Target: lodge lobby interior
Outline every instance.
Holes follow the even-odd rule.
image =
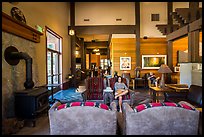
[[[166,134],[191,134],[202,135],[202,2],[2,2],[2,135],[28,135],[77,134],[105,134],[126,135],[130,134],[134,135],[157,134],[161,135]],[[114,98],[111,103],[109,92],[114,90],[115,77],[122,76],[123,80],[127,86],[129,92],[123,99],[122,108],[122,112],[119,112],[119,100]],[[64,113],[52,112],[51,110],[57,103],[70,105],[63,109]],[[152,83],[148,78],[151,72],[159,79],[156,83]],[[93,110],[89,110],[89,106],[83,106],[85,102],[94,103]],[[80,109],[71,106],[73,102],[81,103]],[[146,104],[146,106],[141,112],[137,112],[142,105]],[[60,123],[58,118],[64,118],[64,124]],[[187,130],[181,130],[186,124],[189,124]],[[175,122],[172,129],[166,128],[173,124],[169,122]],[[128,119],[142,125],[132,124]],[[109,117],[102,122],[103,115]],[[161,105],[161,107],[155,107],[154,103]],[[154,118],[158,118],[162,123],[157,122]],[[85,118],[87,113],[90,114],[89,118]],[[107,106],[108,110],[104,110],[103,106]],[[82,116],[82,120],[78,120],[78,116]],[[89,124],[83,122],[90,119]],[[100,122],[105,125],[100,127]],[[68,131],[73,127],[73,132]],[[78,91],[81,87],[84,91]],[[170,105],[175,105],[176,105],[169,109]],[[149,119],[151,124],[147,125]],[[106,125],[108,127],[107,131],[105,130]],[[188,103],[183,106],[183,102]],[[55,111],[60,111],[58,107]],[[138,113],[144,113],[143,116]],[[150,126],[158,128],[149,128]],[[154,131],[159,128],[158,132]],[[66,118],[63,114],[67,114]],[[108,124],[104,122],[108,120]],[[151,118],[144,118],[146,116]]]

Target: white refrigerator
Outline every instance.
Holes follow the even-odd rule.
[[[191,84],[196,85],[202,86],[202,63],[180,63],[180,84],[187,84],[189,88]]]

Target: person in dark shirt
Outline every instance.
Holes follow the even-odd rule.
[[[151,71],[150,74],[148,78],[151,82],[151,84],[155,84],[156,88],[158,84],[158,80],[161,78],[159,77],[156,78],[156,77]]]

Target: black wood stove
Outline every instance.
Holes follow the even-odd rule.
[[[23,52],[18,52],[18,51],[15,47],[11,46],[7,48],[4,53],[5,60],[6,60],[8,64],[12,65],[16,65],[19,63],[20,59],[24,59],[26,63],[26,80],[24,83],[24,85],[25,89],[20,91],[14,91],[15,101],[15,114],[17,118],[19,118],[27,120],[32,120],[33,124],[34,127],[35,125],[35,118],[42,112],[43,112],[49,108],[48,97],[48,89],[44,86],[43,86],[36,88],[32,88],[34,87],[34,83],[32,80],[32,59],[27,53]]]

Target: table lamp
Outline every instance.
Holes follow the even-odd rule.
[[[164,64],[162,64],[159,69],[158,72],[161,73],[162,73],[162,77],[160,83],[160,88],[164,88],[165,86],[164,74],[167,73],[172,73],[171,69],[166,65]]]

